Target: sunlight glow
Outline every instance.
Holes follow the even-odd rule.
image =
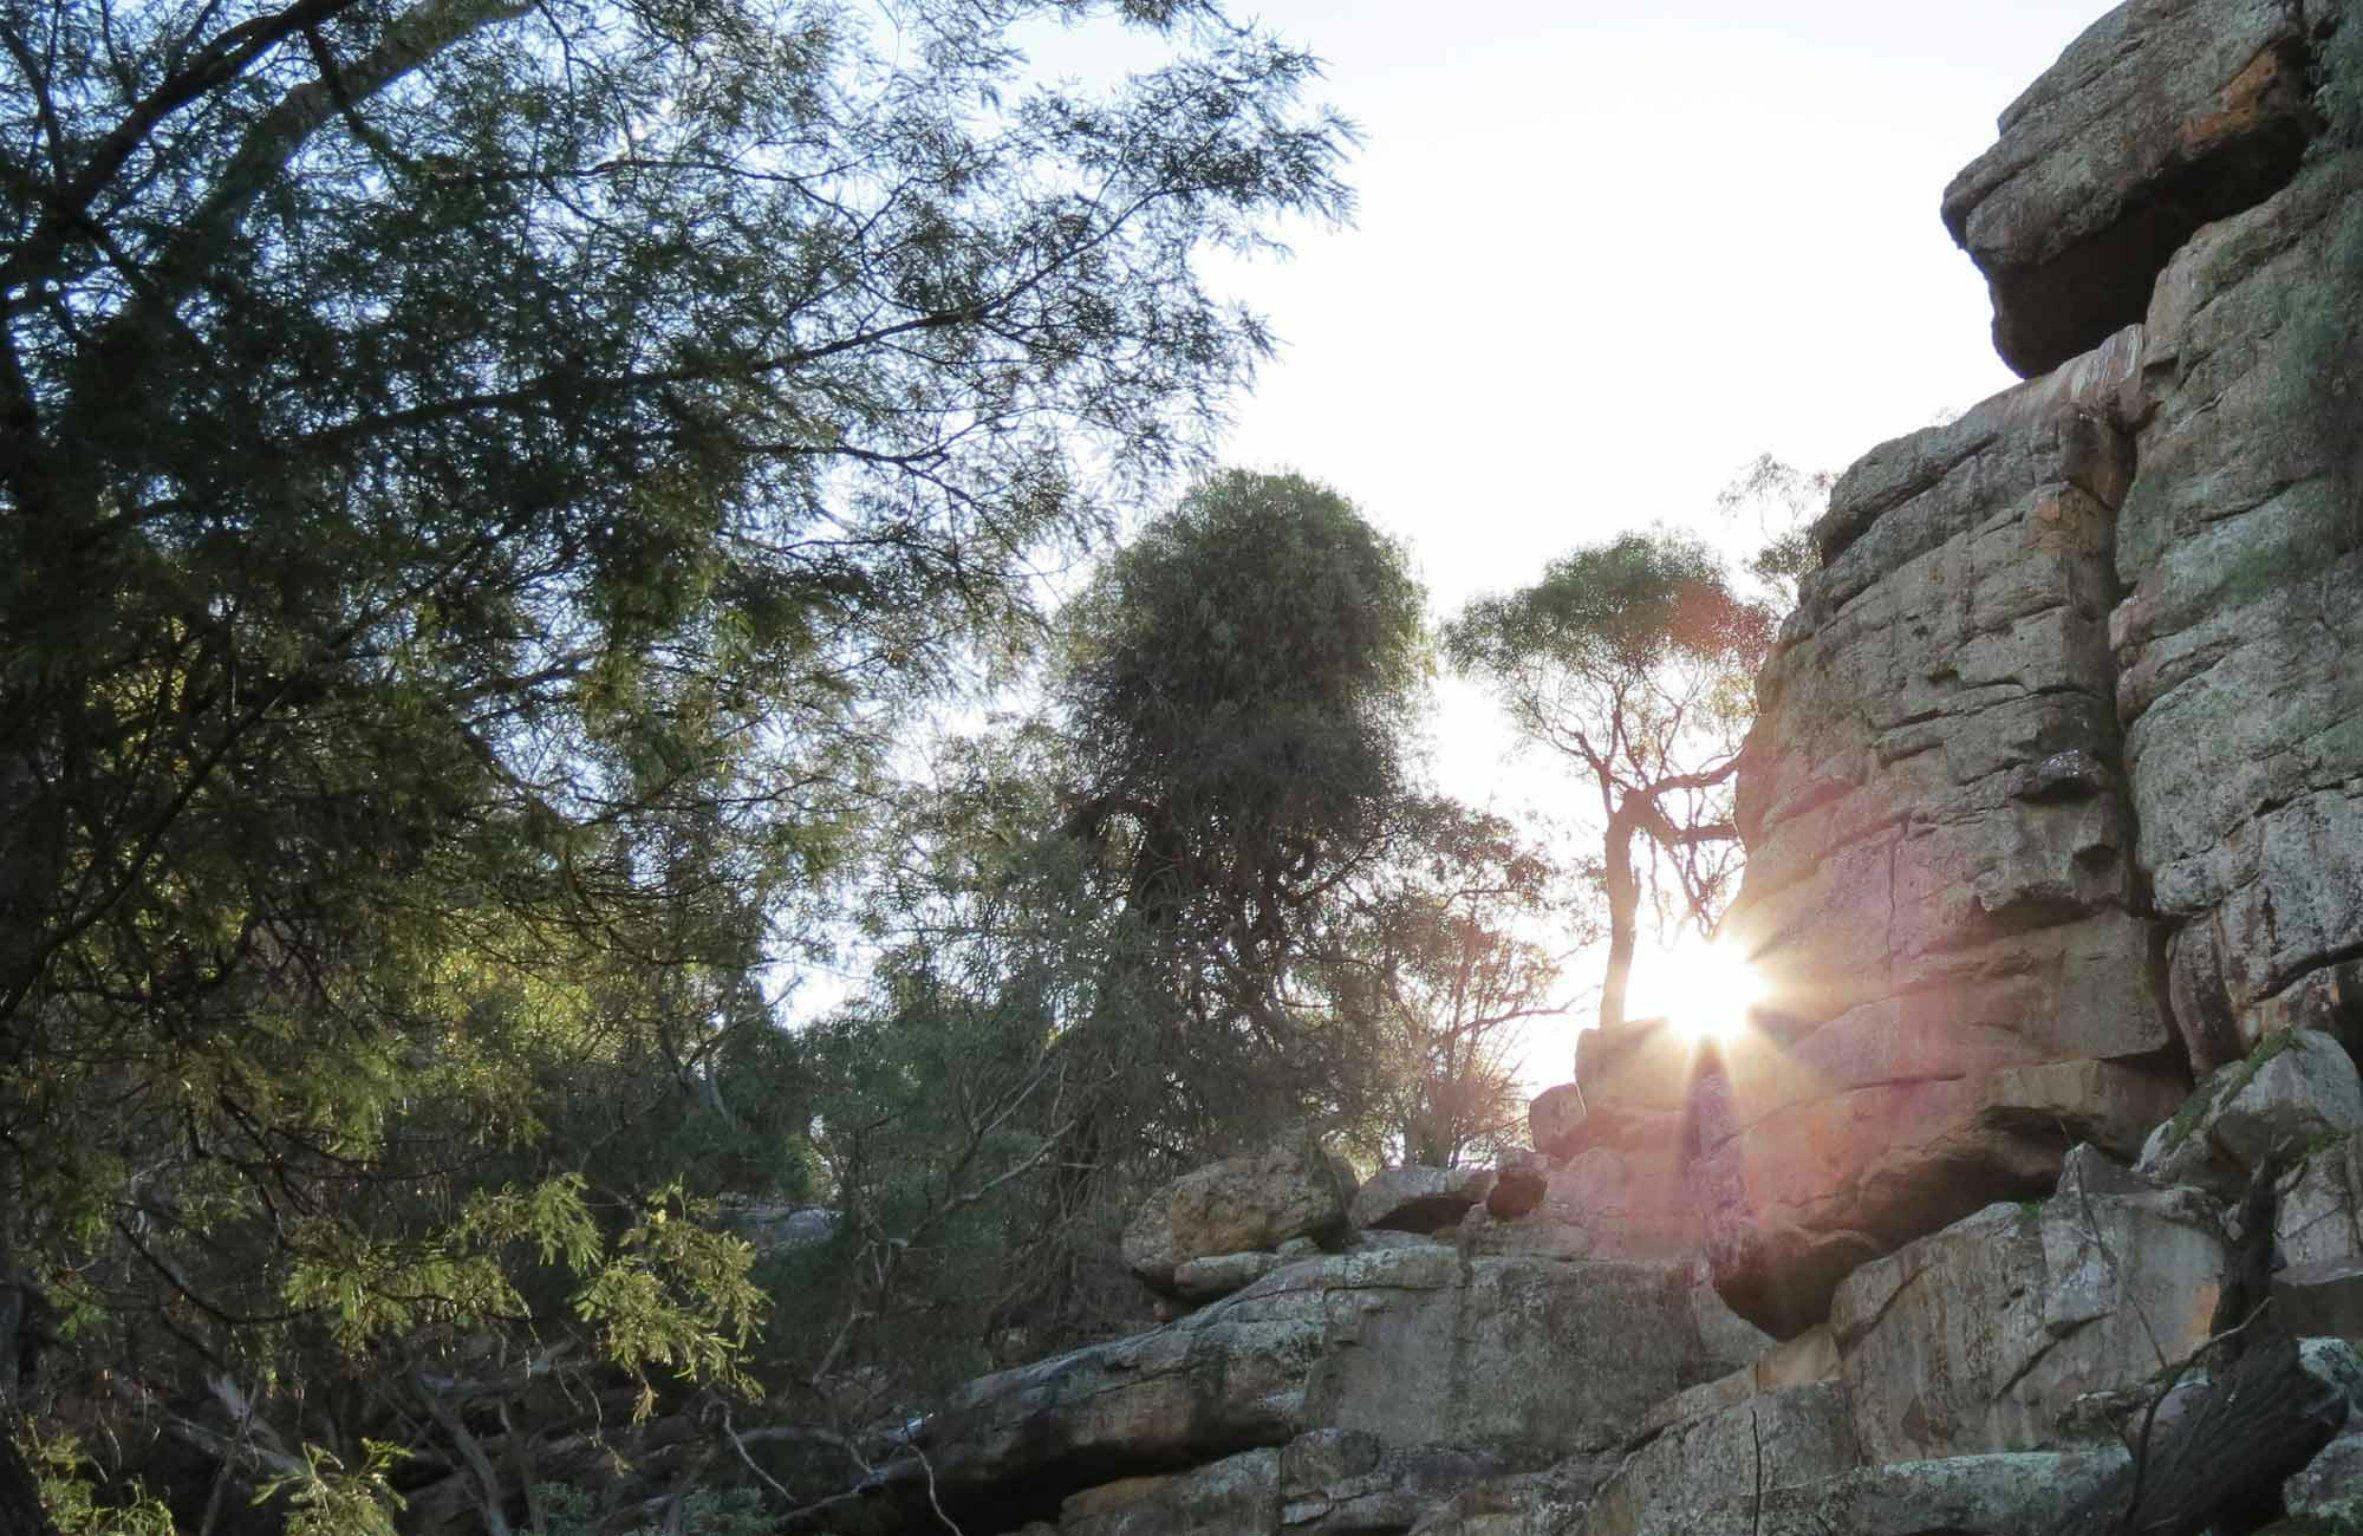
[[[1694,1044],[1735,1040],[1747,1023],[1749,1012],[1766,995],[1763,978],[1735,948],[1691,937],[1668,950],[1637,957],[1629,1005],[1630,1017],[1664,1017],[1679,1036]]]

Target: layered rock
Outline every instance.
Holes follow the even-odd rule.
[[[1810,579],[1759,684],[1760,717],[1739,782],[1747,877],[1728,922],[1770,985],[1759,1034],[1730,1054],[1727,1110],[1701,1130],[1702,1188],[1726,1294],[1745,1316],[1783,1333],[1817,1322],[1837,1281],[1859,1262],[1986,1204],[2047,1189],[2070,1140],[2094,1140],[2127,1154],[2183,1094],[2178,1070],[2154,1060],[2170,1041],[2159,929],[2146,916],[2136,875],[2106,624],[2116,596],[2112,521],[2132,469],[2122,401],[2137,377],[2138,339],[2126,335],[2071,369],[2000,396],[1953,423],[1884,445],[1841,479],[1818,530],[1826,565]]]
[[[2202,225],[2256,204],[2290,179],[2313,131],[2309,69],[2315,23],[2335,7],[2268,0],[2134,0],[2103,17],[2001,115],[1999,143],[1958,176],[1943,198],[1944,222],[1988,279],[1994,301],[1996,350],[2022,375],[2040,374],[2099,344],[2110,332],[2144,318],[2154,277]]]
[[[2363,521],[2357,514],[2363,402],[2342,380],[2356,349],[2350,316],[2363,289],[2363,155],[2322,158],[2266,205],[2202,231],[2162,276],[2147,327],[2144,376],[2154,406],[2138,438],[2140,468],[2121,514],[2117,561],[2128,595],[2111,623],[2140,856],[2159,914],[2172,925],[2172,989],[2177,1018],[2202,1069],[2235,1058],[2278,1023],[2353,1012],[2347,964],[2363,951],[2363,667]]]
[[[1054,1512],[1062,1498],[1100,1485],[1197,1467],[1330,1431],[1361,1435],[1386,1453],[1483,1452],[1470,1471],[1533,1467],[1614,1449],[1651,1405],[1693,1382],[1729,1372],[1761,1338],[1720,1336],[1701,1326],[1698,1271],[1684,1264],[1472,1257],[1438,1243],[1300,1261],[1167,1327],[972,1381],[918,1432],[915,1456],[888,1469],[863,1496],[827,1513],[837,1529],[891,1529],[929,1489],[956,1518],[1003,1530]],[[1193,1506],[1217,1494],[1195,1484],[1173,1496]]]

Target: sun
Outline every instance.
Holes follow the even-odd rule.
[[[1637,957],[1628,1011],[1634,1018],[1663,1017],[1677,1034],[1691,1043],[1730,1042],[1745,1028],[1751,1008],[1763,999],[1767,990],[1760,974],[1733,945],[1717,944],[1692,936],[1671,948]]]

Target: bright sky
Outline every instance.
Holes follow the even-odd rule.
[[[1361,197],[1355,228],[1297,233],[1293,260],[1232,273],[1235,290],[1272,319],[1286,347],[1240,410],[1224,456],[1236,464],[1295,467],[1337,486],[1414,552],[1442,617],[1476,594],[1523,583],[1569,546],[1658,521],[1715,525],[1714,494],[1762,451],[1809,469],[1841,469],[1878,442],[1961,410],[2014,381],[1990,349],[1985,286],[1940,225],[1937,202],[1950,176],[1993,142],[1996,114],[2106,8],[2103,0],[1993,0],[1967,11],[1868,0],[1623,4],[1594,0],[1487,0],[1450,10],[1424,0],[1269,0],[1261,18],[1328,60],[1327,99],[1360,124],[1367,143],[1349,174]],[[1436,727],[1435,772],[1447,791],[1541,822],[1575,787],[1548,763],[1514,757],[1504,725],[1483,697],[1448,683]],[[1562,1078],[1573,1022],[1531,1045],[1537,1084]]]
[[[1590,0],[1474,0],[1453,11],[1426,0],[1240,0],[1239,8],[1328,61],[1324,98],[1360,124],[1366,144],[1347,174],[1361,200],[1353,228],[1292,231],[1293,260],[1221,267],[1219,281],[1271,319],[1285,346],[1239,410],[1222,456],[1237,465],[1296,468],[1336,486],[1412,550],[1442,619],[1473,596],[1530,582],[1552,555],[1625,529],[1667,522],[1751,544],[1714,513],[1715,494],[1764,451],[1805,469],[1839,470],[1880,441],[1964,409],[2013,381],[1990,348],[1984,284],[1941,227],[1937,204],[1949,177],[1993,142],[1995,116],[2106,8],[2105,0],[1990,0],[1968,11],[1868,0],[1701,0],[1645,6]],[[1551,763],[1518,755],[1494,708],[1470,687],[1444,684],[1432,758],[1441,788],[1541,829],[1576,804],[1574,785]],[[1104,25],[1026,38],[1041,73],[1103,81],[1159,52]],[[1574,1020],[1531,1043],[1536,1085],[1563,1078]],[[1636,1011],[1649,1011],[1650,956],[1636,973]]]

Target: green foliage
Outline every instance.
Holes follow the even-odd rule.
[[[176,1536],[170,1509],[135,1479],[122,1499],[105,1499],[93,1480],[98,1470],[72,1436],[61,1432],[37,1440],[21,1449],[36,1478],[41,1506],[61,1536]]]
[[[1182,949],[1186,977],[1176,1003],[1193,1016],[1243,1015],[1253,1027],[1275,1028],[1274,989],[1297,933],[1295,915],[1349,863],[1378,842],[1404,785],[1399,744],[1425,673],[1420,591],[1401,554],[1336,493],[1298,476],[1229,472],[1209,480],[1128,546],[1076,607],[1074,652],[1063,697],[1080,761],[1078,828],[1122,874],[1127,909]]]
[[[842,1068],[778,1029],[776,991],[838,936],[837,906],[888,805],[893,755],[936,700],[1012,669],[1043,633],[1038,561],[1085,547],[1203,451],[1202,426],[1267,350],[1261,325],[1202,290],[1202,253],[1261,245],[1279,215],[1341,216],[1346,126],[1303,101],[1314,61],[1201,3],[918,0],[884,33],[859,10],[801,0],[316,2],[65,3],[11,11],[0,88],[0,959],[0,1278],[58,1276],[73,1336],[49,1375],[181,1398],[193,1382],[230,1383],[295,1446],[336,1396],[335,1434],[285,1496],[304,1530],[367,1530],[384,1485],[373,1439],[423,1435],[416,1383],[523,1356],[559,1360],[586,1402],[623,1379],[638,1404],[742,1384],[762,1308],[745,1244],[716,1230],[707,1195],[828,1196],[820,1092]],[[1029,82],[1012,38],[1028,22],[1097,20],[1151,31],[1165,58],[1105,94]]]
[[[388,1473],[406,1457],[400,1446],[367,1440],[360,1467],[348,1470],[334,1455],[308,1443],[304,1448],[304,1471],[279,1478],[263,1488],[256,1502],[284,1497],[290,1508],[286,1536],[399,1536],[396,1518],[406,1503],[390,1486]]]

